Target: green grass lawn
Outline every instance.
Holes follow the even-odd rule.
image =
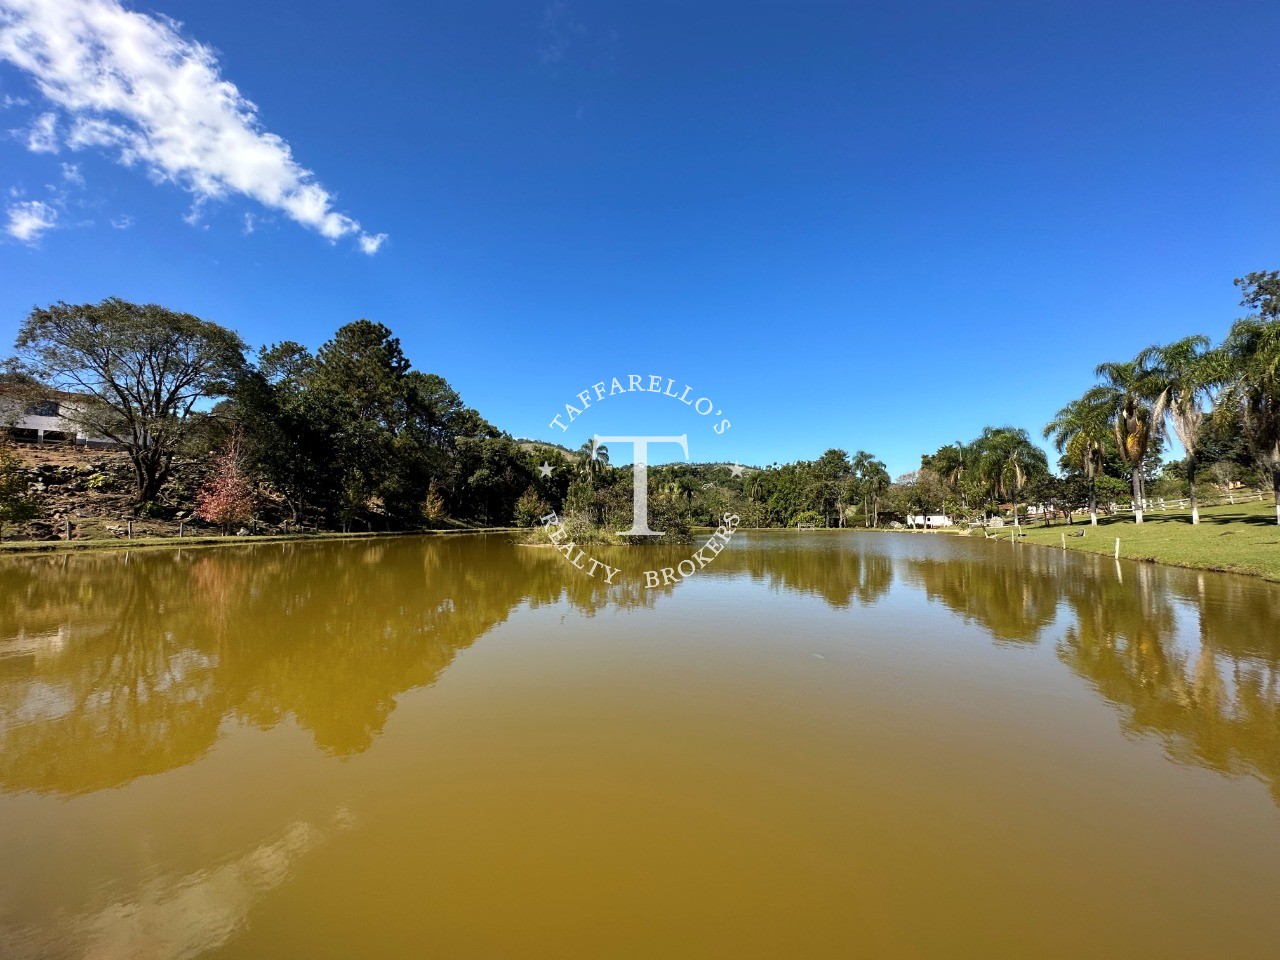
[[[1201,524],[1191,525],[1189,511],[1148,511],[1142,525],[1135,524],[1132,517],[1100,518],[1098,527],[1089,526],[1088,519],[1070,526],[1057,520],[1052,527],[1024,526],[1025,542],[1061,547],[1064,532],[1068,548],[1112,555],[1116,538],[1120,538],[1120,557],[1147,560],[1188,567],[1238,572],[1280,582],[1280,526],[1276,524],[1275,505],[1268,498],[1262,502],[1201,509]],[[1010,531],[1007,527],[1002,531],[993,531],[1008,539]],[[1083,538],[1070,535],[1081,530],[1087,531]]]

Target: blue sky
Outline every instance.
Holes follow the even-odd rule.
[[[692,457],[762,463],[816,457],[828,446],[871,449],[899,474],[939,445],[1008,421],[1033,430],[1091,383],[1094,365],[1194,331],[1220,337],[1240,312],[1232,277],[1280,265],[1277,237],[1280,78],[1262,40],[1280,32],[1280,6],[1272,3],[426,3],[156,3],[121,8],[112,0],[0,0],[10,25],[0,50],[0,178],[8,233],[0,241],[0,338],[6,346],[32,305],[110,297],[162,303],[236,328],[254,345],[290,338],[317,347],[340,324],[364,316],[390,326],[417,367],[445,375],[471,404],[511,434],[569,441],[624,429],[691,434]],[[120,36],[153,23],[165,60],[112,97],[95,69],[23,60],[33,9],[41,31]],[[547,424],[573,394],[601,378],[658,373],[714,398],[734,427],[711,443],[687,411],[653,396],[619,401],[615,417],[583,418],[567,437]],[[175,93],[166,68],[199,57],[258,112],[220,109],[197,81]],[[209,149],[205,109],[234,134]],[[174,109],[157,113],[145,84],[159,85]]]

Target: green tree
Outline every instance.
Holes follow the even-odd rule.
[[[1092,525],[1097,525],[1097,478],[1103,469],[1107,441],[1111,434],[1109,405],[1096,401],[1091,402],[1087,397],[1072,401],[1058,411],[1054,418],[1044,429],[1044,436],[1051,439],[1055,447],[1063,456],[1064,461],[1083,475],[1088,485],[1088,500]]]
[[[969,469],[973,451],[961,442],[957,442],[943,446],[936,453],[922,457],[921,466],[934,472],[960,499],[961,507],[968,509],[967,490],[963,481]]]
[[[844,520],[843,499],[846,486],[851,473],[851,467],[847,451],[831,447],[814,463],[813,478],[811,485],[812,496],[824,518],[825,525],[829,527],[834,513],[838,526],[843,526]]]
[[[880,500],[891,484],[891,479],[885,464],[865,451],[860,450],[854,455],[852,466],[856,488],[863,501],[864,520],[867,526],[873,527],[878,525],[878,520]]]
[[[90,433],[117,442],[128,454],[134,469],[137,503],[152,502],[168,478],[175,453],[189,433],[201,402],[225,394],[244,366],[244,344],[236,333],[209,321],[152,304],[138,305],[114,297],[97,304],[70,305],[60,301],[46,309],[35,308],[21,325],[16,344],[19,355],[45,385],[85,396],[83,403],[66,406],[68,416]]]
[[[1145,504],[1144,465],[1150,449],[1158,438],[1168,399],[1160,388],[1147,365],[1136,359],[1128,362],[1110,362],[1099,365],[1095,372],[1104,382],[1086,393],[1084,401],[1105,406],[1110,410],[1110,420],[1118,450],[1130,473],[1136,522],[1142,523]]]
[[[1206,336],[1193,335],[1163,346],[1152,346],[1138,355],[1138,363],[1149,370],[1153,388],[1159,391],[1152,409],[1165,411],[1186,454],[1186,476],[1188,483],[1192,525],[1200,523],[1195,488],[1195,476],[1202,431],[1207,412],[1205,405],[1214,384],[1220,377],[1218,355],[1209,349],[1210,342]]]
[[[1223,346],[1225,387],[1220,398],[1220,405],[1231,409],[1258,464],[1270,477],[1276,502],[1277,523],[1280,524],[1280,277],[1273,271],[1269,273],[1254,273],[1236,282],[1246,292],[1241,304],[1260,307],[1260,313],[1237,321],[1232,327]]]
[[[550,505],[538,493],[533,487],[528,487],[516,502],[514,510],[514,518],[516,525],[523,527],[532,527],[551,511]]]
[[[1007,426],[985,429],[981,438],[982,460],[978,466],[998,499],[1011,499],[1015,526],[1019,525],[1019,495],[1030,477],[1042,476],[1047,473],[1047,459],[1044,451],[1032,442],[1025,429]]]
[[[240,426],[245,458],[262,478],[283,498],[296,524],[302,511],[325,511],[337,501],[335,479],[331,468],[332,442],[324,418],[315,406],[309,384],[315,369],[315,358],[302,346],[291,341],[261,348],[255,367],[245,369],[233,388],[230,402],[216,411]]]
[[[597,444],[594,439],[584,443],[579,449],[576,456],[576,461],[579,472],[591,483],[600,475],[606,472],[610,464],[608,446]]]
[[[35,499],[28,494],[28,486],[25,473],[18,455],[6,444],[0,446],[0,539],[2,539],[5,524],[20,524],[35,517],[38,511]]]

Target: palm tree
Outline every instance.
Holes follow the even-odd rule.
[[[1152,440],[1159,435],[1169,397],[1158,386],[1148,366],[1136,359],[1128,362],[1104,363],[1097,367],[1095,374],[1105,382],[1086,393],[1084,399],[1090,403],[1098,403],[1110,407],[1113,433],[1121,456],[1130,470],[1136,522],[1142,524],[1145,495],[1143,464]]]
[[[1210,341],[1201,334],[1187,337],[1165,346],[1151,346],[1138,355],[1137,362],[1151,371],[1152,386],[1160,388],[1160,396],[1153,406],[1164,408],[1178,438],[1186,452],[1192,524],[1199,524],[1199,517],[1195,491],[1195,475],[1201,431],[1206,415],[1204,404],[1217,377],[1217,355],[1209,349]]]
[[[609,454],[607,446],[598,445],[594,439],[584,443],[577,453],[578,470],[590,480],[609,466]]]
[[[1044,452],[1032,442],[1025,429],[1007,426],[998,428],[986,427],[977,444],[983,452],[980,469],[998,499],[1011,498],[1015,526],[1019,526],[1018,513],[1019,507],[1018,496],[1032,472],[1047,473],[1047,459]]]
[[[1246,439],[1259,463],[1271,476],[1276,503],[1277,524],[1280,524],[1280,319],[1265,315],[1245,318],[1235,323],[1222,347],[1226,385],[1220,398],[1220,405],[1229,408],[1238,415]]]
[[[1111,430],[1109,419],[1110,410],[1104,405],[1081,398],[1072,401],[1057,412],[1054,418],[1044,429],[1044,436],[1051,439],[1056,449],[1065,456],[1065,461],[1080,469],[1089,482],[1089,506],[1092,525],[1097,526],[1096,478],[1103,468],[1106,440]]]
[[[865,468],[862,482],[862,486],[870,502],[871,510],[870,526],[874,527],[878,525],[878,502],[881,496],[891,486],[891,479],[885,464],[879,460],[872,460]]]
[[[960,499],[963,507],[968,507],[966,494],[962,486],[962,481],[969,465],[971,452],[961,441],[941,447],[932,457],[927,457],[922,465],[934,471]]]
[[[878,499],[891,482],[885,464],[866,451],[858,450],[851,459],[850,473],[862,500],[865,527],[874,526],[878,521]]]

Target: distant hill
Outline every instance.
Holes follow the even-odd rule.
[[[516,438],[514,442],[523,450],[529,452],[541,452],[552,451],[566,459],[571,459],[575,456],[575,452],[560,444],[527,438]]]

